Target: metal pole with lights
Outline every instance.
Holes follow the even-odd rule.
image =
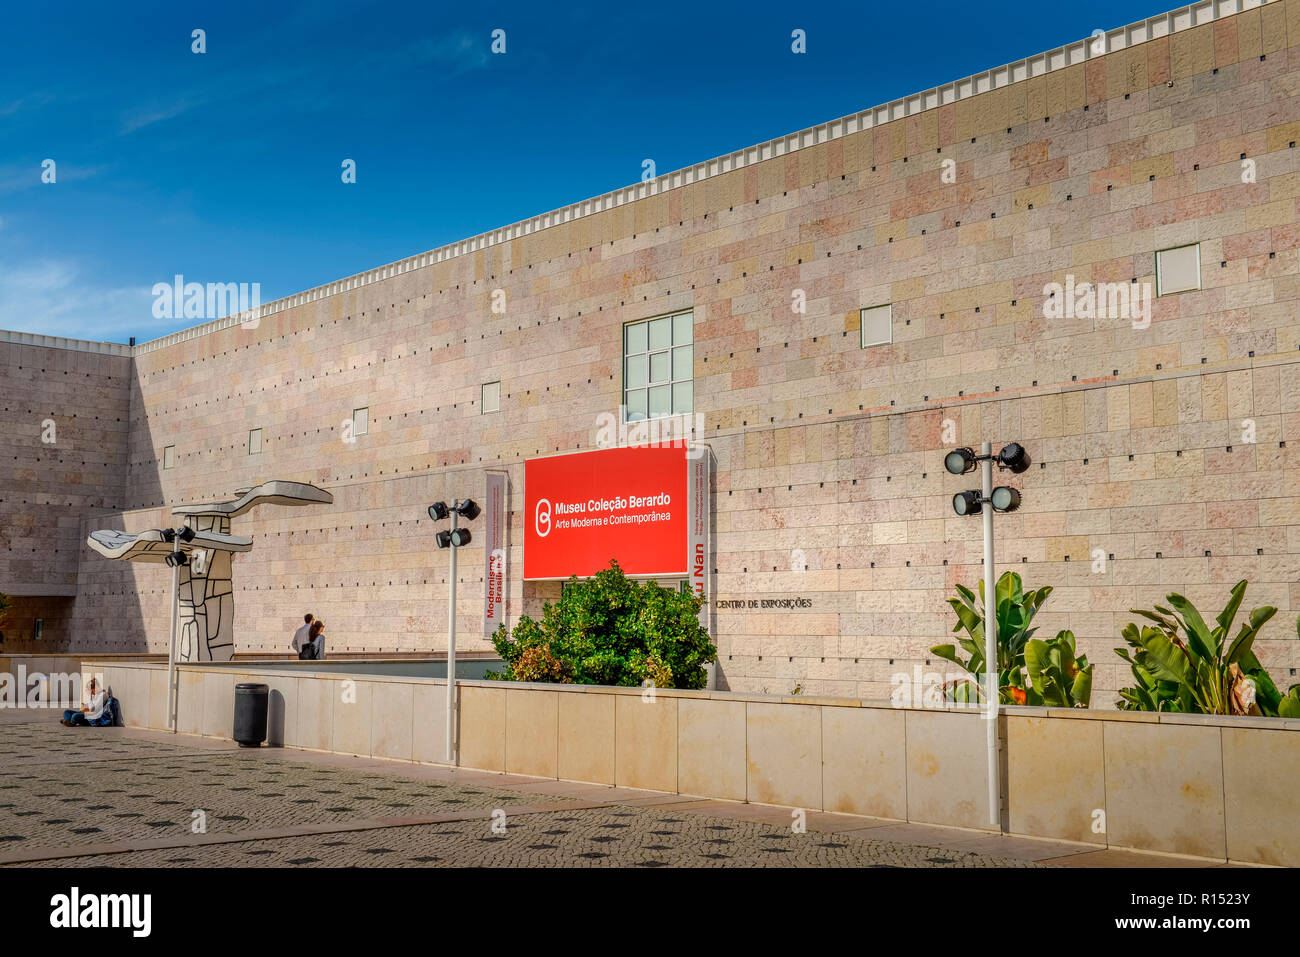
[[[993,516],[994,511],[1014,512],[1020,505],[1020,491],[1006,486],[992,487],[993,465],[1020,475],[1032,464],[1028,452],[1018,443],[1009,443],[994,457],[991,443],[983,442],[980,456],[967,447],[950,451],[945,458],[945,469],[953,474],[960,475],[973,471],[977,464],[981,467],[981,489],[957,493],[953,499],[953,510],[960,516],[982,514],[984,549],[985,687],[987,734],[989,818],[991,826],[1001,831],[1000,800],[1000,771],[997,718],[999,713],[996,599]]]
[[[449,765],[457,765],[457,758],[455,748],[455,645],[456,623],[456,581],[457,549],[469,544],[472,537],[469,529],[458,528],[458,517],[463,516],[469,521],[476,519],[480,513],[480,507],[471,499],[453,501],[450,509],[445,502],[437,502],[427,508],[430,518],[438,522],[450,516],[451,529],[436,533],[437,548],[450,548],[449,579],[450,587],[449,600],[446,706],[446,758]]]
[[[176,728],[177,696],[176,669],[176,657],[178,637],[179,587],[179,569],[189,563],[188,556],[176,544],[174,550],[165,557],[165,563],[172,568],[172,607],[168,669],[167,728],[174,732]],[[188,544],[195,536],[195,530],[187,526],[161,530],[164,542],[175,544],[178,540]]]

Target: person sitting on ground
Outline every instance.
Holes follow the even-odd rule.
[[[317,620],[310,625],[308,640],[304,644],[299,653],[299,658],[303,660],[319,660],[324,658],[325,654],[324,625],[323,621]]]
[[[309,640],[309,635],[310,627],[314,619],[312,614],[308,613],[304,615],[304,624],[295,631],[291,644],[292,651],[296,654],[300,653],[303,645]]]
[[[96,679],[91,678],[87,687],[89,698],[89,705],[78,710],[66,709],[60,723],[66,726],[106,726],[112,724],[112,716],[107,691],[100,688]]]

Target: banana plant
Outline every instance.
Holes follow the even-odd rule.
[[[1251,649],[1260,630],[1278,610],[1270,605],[1254,609],[1234,639],[1229,636],[1248,584],[1244,579],[1233,588],[1228,603],[1210,628],[1190,600],[1176,593],[1166,596],[1171,609],[1158,605],[1152,610],[1131,609],[1132,613],[1154,622],[1156,627],[1129,623],[1121,636],[1133,650],[1114,649],[1130,666],[1137,685],[1121,690],[1117,706],[1126,710],[1160,711],[1209,714],[1259,714],[1276,716],[1284,699]]]
[[[1053,591],[1051,586],[1025,592],[1020,575],[1006,571],[998,579],[995,590],[995,603],[997,623],[997,664],[999,699],[1006,703],[1026,703],[1030,690],[1024,680],[1025,647],[1035,631],[1031,621]],[[958,617],[953,632],[966,631],[967,636],[958,638],[958,645],[970,655],[963,661],[954,643],[931,647],[931,654],[957,664],[973,678],[949,683],[944,691],[950,700],[973,702],[982,700],[981,682],[985,671],[985,620],[984,611],[985,583],[980,580],[977,594],[959,584],[955,586],[957,596],[947,600]]]
[[[1279,701],[1277,707],[1278,716],[1290,718],[1300,718],[1300,683],[1291,686],[1285,696],[1279,696]],[[1297,637],[1300,638],[1300,616],[1298,616],[1296,624],[1297,630]]]
[[[1032,691],[1023,703],[1053,707],[1085,708],[1089,706],[1092,686],[1093,665],[1087,662],[1086,655],[1075,657],[1076,642],[1072,631],[1064,630],[1048,642],[1032,638],[1025,645],[1025,664]]]

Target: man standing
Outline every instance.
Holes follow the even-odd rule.
[[[291,648],[295,654],[299,654],[303,646],[309,639],[310,628],[313,621],[313,615],[309,613],[304,615],[304,624],[296,630],[291,643]]]

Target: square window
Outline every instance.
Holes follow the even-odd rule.
[[[649,388],[649,416],[653,417],[671,414],[671,386],[666,385]]]
[[[175,466],[176,458],[176,450],[174,445],[163,448],[163,469],[170,469]]]
[[[648,356],[644,355],[628,356],[626,370],[626,388],[631,389],[644,387],[648,382]]]
[[[661,383],[670,380],[671,368],[670,355],[667,351],[650,355],[650,382],[655,383]]]
[[[483,384],[481,390],[481,413],[485,414],[499,411],[500,405],[500,381]]]
[[[649,348],[653,350],[666,348],[672,345],[672,324],[670,318],[665,317],[653,320],[649,323]]]
[[[693,412],[693,311],[628,324],[624,330],[624,374],[623,395],[626,421]]]
[[[693,343],[693,313],[688,312],[673,317],[673,344],[679,346]]]
[[[626,354],[631,355],[639,353],[644,353],[647,349],[647,336],[648,324],[643,322],[629,325],[626,330]]]
[[[861,348],[873,346],[892,343],[892,303],[873,307],[865,308],[860,311],[860,318]]]
[[[686,381],[673,384],[673,414],[690,414],[693,409],[693,381]]]
[[[353,424],[353,437],[368,434],[368,407],[362,407],[364,408],[354,409],[352,418]]]
[[[1182,292],[1201,289],[1200,272],[1200,250],[1199,243],[1158,251],[1156,255],[1157,297]]]
[[[248,454],[253,455],[260,454],[262,450],[262,430],[259,428],[249,430],[248,443]]]
[[[678,347],[673,350],[672,365],[672,376],[674,380],[693,380],[693,347],[688,345]]]

